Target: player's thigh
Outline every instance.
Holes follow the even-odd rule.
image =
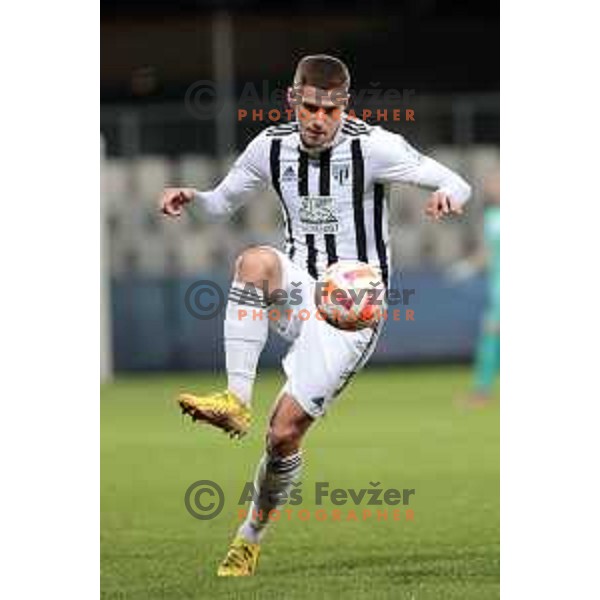
[[[324,414],[352,376],[365,365],[374,350],[379,334],[379,330],[367,329],[355,332],[340,331],[327,323],[316,319],[310,319],[304,323],[302,330],[284,359],[283,364],[287,379],[284,390],[290,394],[310,417],[316,418]]]
[[[269,319],[271,327],[280,335],[289,341],[296,339],[300,334],[303,327],[303,317],[307,315],[313,315],[315,311],[314,298],[315,280],[303,269],[294,263],[282,252],[274,250],[279,258],[281,270],[281,289],[285,294],[284,299],[271,305],[269,309]]]

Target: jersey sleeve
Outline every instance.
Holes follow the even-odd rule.
[[[268,150],[269,142],[264,131],[251,141],[236,161],[225,177],[214,190],[197,192],[196,197],[207,213],[217,216],[233,213],[254,195],[268,186],[270,179]]]
[[[400,135],[375,127],[370,137],[370,164],[375,181],[383,183],[398,182],[411,184],[432,189],[446,193],[458,204],[463,204],[468,200],[471,194],[471,187],[462,177],[435,160],[422,154],[414,148]]]

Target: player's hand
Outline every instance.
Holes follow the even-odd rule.
[[[462,214],[463,210],[462,206],[451,198],[448,194],[437,190],[436,192],[432,193],[425,206],[425,214],[438,221],[442,218],[451,214]]]
[[[194,188],[165,188],[162,194],[160,202],[160,210],[165,214],[174,217],[182,215],[182,208],[187,204],[193,201],[195,193]]]

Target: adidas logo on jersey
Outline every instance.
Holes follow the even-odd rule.
[[[296,179],[296,174],[294,169],[292,166],[288,166],[285,170],[282,176],[282,181],[292,181]]]

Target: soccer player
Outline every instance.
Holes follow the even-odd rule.
[[[245,434],[250,427],[252,394],[258,360],[268,337],[269,319],[240,318],[240,308],[251,314],[258,304],[265,309],[274,301],[263,290],[285,290],[288,298],[300,289],[301,304],[277,305],[282,318],[274,324],[278,332],[293,343],[283,361],[286,381],[274,405],[267,433],[265,451],[256,471],[254,486],[256,494],[249,511],[217,572],[221,576],[243,576],[255,573],[261,542],[268,524],[268,512],[284,502],[293,482],[298,480],[302,464],[301,443],[310,426],[324,414],[352,376],[364,366],[375,348],[383,320],[376,327],[355,331],[342,331],[316,318],[302,320],[297,316],[303,308],[315,315],[314,286],[327,266],[345,258],[372,264],[387,286],[390,269],[386,183],[403,182],[434,189],[426,205],[426,213],[437,220],[451,213],[460,213],[470,194],[470,186],[454,172],[415,150],[400,136],[346,115],[350,80],[348,69],[339,59],[325,55],[304,56],[296,68],[293,87],[296,121],[268,127],[251,141],[222,182],[214,190],[203,192],[190,188],[169,188],[163,191],[161,202],[163,213],[176,218],[187,203],[197,202],[212,215],[229,215],[266,185],[272,186],[281,202],[286,232],[285,252],[268,246],[249,247],[237,258],[226,310],[224,328],[227,378],[227,389],[219,393],[201,396],[185,394],[179,398],[180,407],[190,416],[238,436]],[[253,295],[247,293],[249,284],[256,286]]]
[[[476,405],[488,403],[491,395],[492,387],[498,374],[500,366],[500,200],[499,175],[495,174],[486,181],[485,190],[487,199],[484,214],[484,232],[488,290],[487,291],[487,304],[481,328],[480,335],[476,351],[474,389],[472,403]]]
[[[487,406],[491,399],[493,387],[500,368],[500,180],[498,172],[494,172],[485,177],[483,189],[485,199],[484,203],[483,224],[484,247],[473,254],[451,266],[448,272],[448,278],[456,283],[470,279],[482,271],[486,272],[487,293],[485,307],[475,350],[473,379],[471,392],[467,397],[459,398],[457,404],[465,408],[477,408]]]

